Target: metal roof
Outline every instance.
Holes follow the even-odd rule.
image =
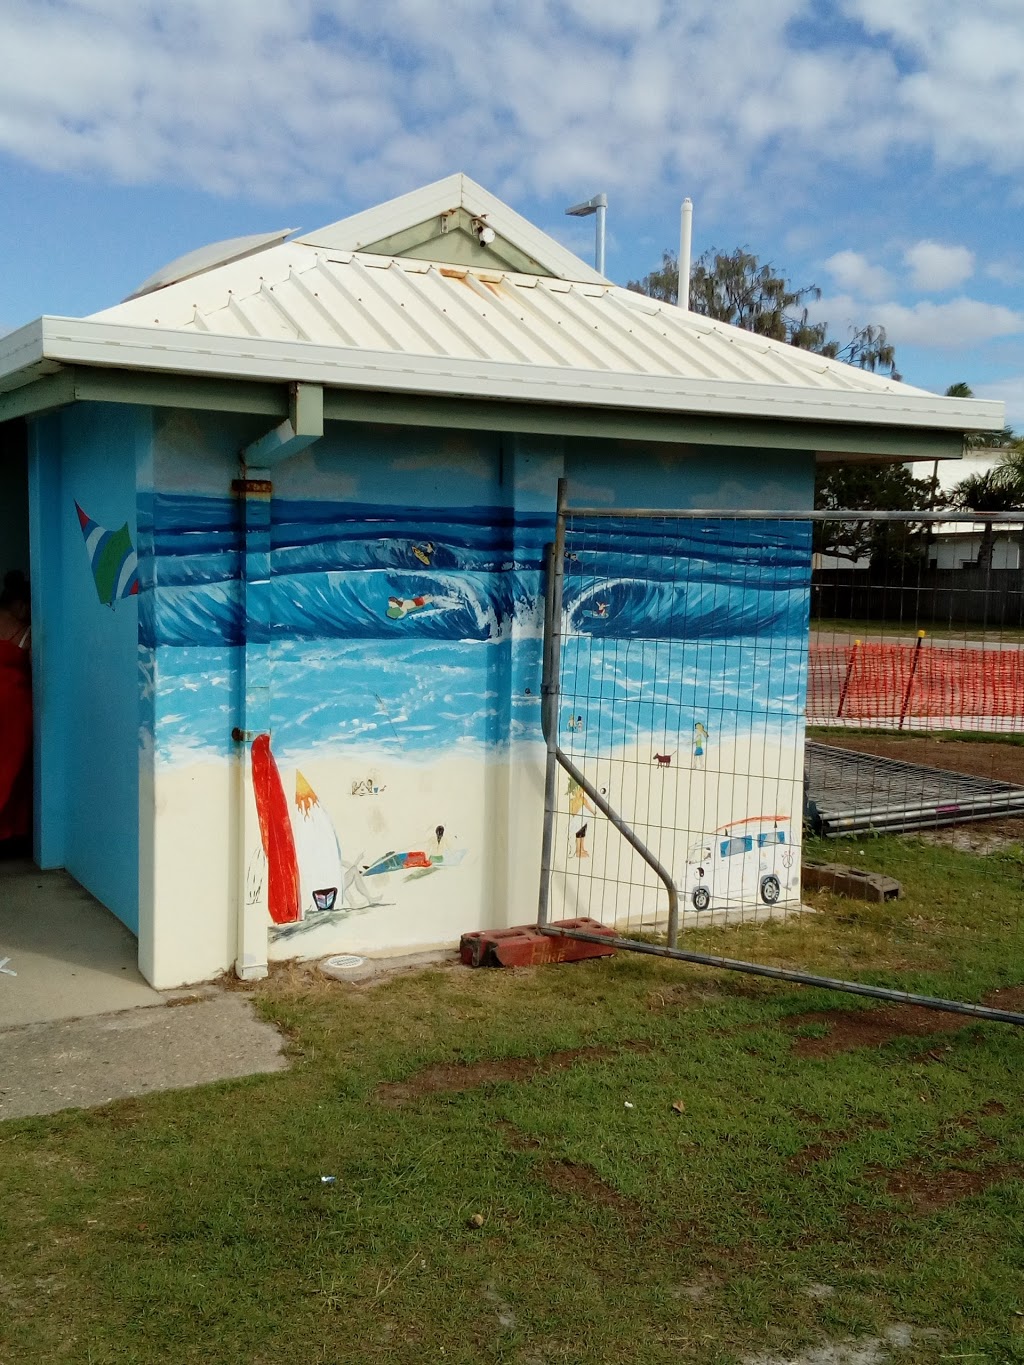
[[[921,395],[925,392],[845,364],[696,315],[613,285],[580,283],[348,252],[328,252],[294,242],[262,252],[257,258],[225,266],[93,315],[93,321],[243,338],[303,342],[349,350],[595,371],[604,375],[659,376],[687,380],[776,385],[851,393]]]
[[[464,176],[456,176],[316,232],[217,266],[81,320],[46,318],[0,341],[0,390],[16,387],[64,363],[400,392],[651,411],[929,428],[953,433],[1001,428],[1004,408],[997,402],[945,398],[700,316],[611,284]],[[341,245],[392,236],[452,207],[483,213],[513,246],[552,272],[540,275],[359,251]]]

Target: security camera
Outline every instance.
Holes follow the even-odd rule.
[[[486,246],[494,241],[496,235],[494,230],[487,224],[485,220],[477,218],[473,222],[473,228],[481,245]]]

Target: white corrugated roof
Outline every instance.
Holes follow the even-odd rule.
[[[47,318],[0,343],[0,390],[22,384],[56,364],[77,364],[278,381],[311,381],[329,386],[696,414],[766,417],[967,431],[998,429],[1003,420],[1001,403],[948,399],[697,315],[613,285],[464,176],[454,176],[340,223],[204,271],[80,320]],[[458,209],[484,217],[508,246],[550,274],[527,273],[357,250],[359,244],[379,246]],[[447,251],[445,236],[434,235],[428,254]]]
[[[645,375],[869,393],[923,393],[889,379],[684,311],[619,287],[315,248],[294,241],[94,314],[91,320],[243,338],[298,341],[353,350],[598,371],[604,374]]]

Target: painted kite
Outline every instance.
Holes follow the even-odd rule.
[[[75,504],[100,602],[112,607],[117,600],[137,595],[139,591],[138,563],[136,553],[132,545],[127,522],[117,531],[109,531],[90,518],[76,502]]]

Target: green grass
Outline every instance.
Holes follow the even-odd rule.
[[[1024,1167],[1024,1032],[985,1024],[819,1057],[800,1055],[793,1046],[831,1036],[821,1010],[871,1008],[866,1001],[624,954],[613,960],[517,972],[438,970],[401,977],[369,990],[329,984],[295,968],[278,973],[254,993],[260,1010],[289,1034],[295,1062],[290,1072],[0,1125],[0,1361],[315,1364],[319,1362],[739,1362],[747,1355],[879,1332],[896,1321],[935,1331],[894,1358],[911,1363],[956,1356],[980,1362],[1024,1361],[1024,1188],[1012,1170]],[[1021,849],[982,857],[889,837],[807,850],[900,876],[908,896],[884,907],[821,896],[820,914],[777,925],[700,932],[686,940],[711,950],[974,999],[1024,979]],[[604,1044],[608,1050],[561,1069],[388,1106],[376,1089],[431,1064],[531,1057]],[[887,1173],[912,1171],[921,1180],[998,1165],[1003,1178],[929,1213],[890,1191]]]

